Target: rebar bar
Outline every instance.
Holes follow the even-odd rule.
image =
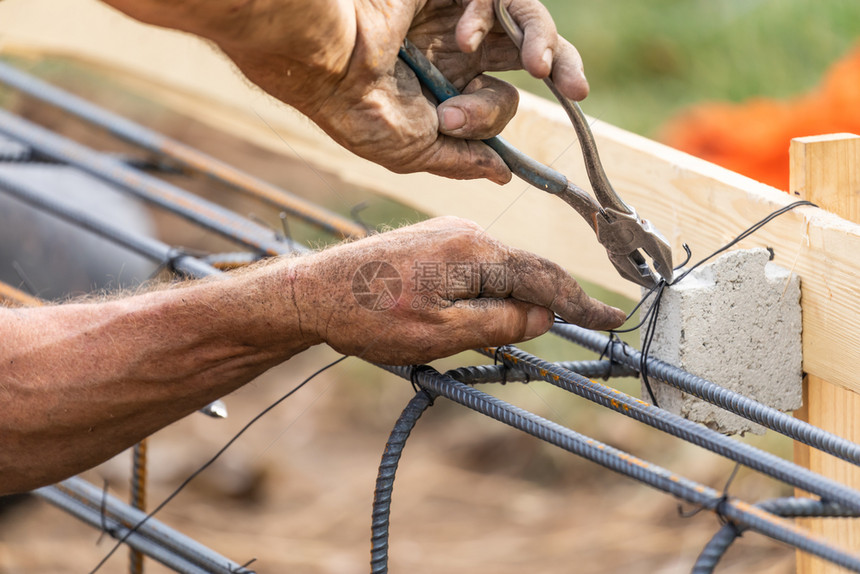
[[[386,445],[379,467],[375,490],[372,515],[371,558],[371,574],[386,574],[388,570],[388,547],[390,510],[395,476],[405,443],[419,418],[432,403],[433,396],[428,391],[420,390],[409,402],[395,424]]]
[[[133,447],[132,454],[132,470],[130,480],[130,503],[131,507],[146,513],[147,484],[147,452],[148,442],[145,437]],[[143,574],[143,553],[131,547],[130,552],[130,574]]]
[[[24,162],[29,161],[32,155],[30,149],[26,146],[16,141],[0,136],[0,163],[5,162]]]
[[[748,444],[736,441],[718,432],[626,394],[621,391],[587,379],[573,372],[561,368],[512,346],[506,346],[487,352],[508,364],[538,378],[683,440],[707,449],[714,453],[749,467],[778,480],[839,503],[860,513],[860,492]]]
[[[793,439],[849,462],[860,465],[860,445],[823,430],[766,405],[713,383],[653,357],[647,357],[648,376],[662,381],[680,390]],[[557,324],[552,327],[552,332],[593,351],[609,355],[616,361],[638,370],[642,356],[640,352],[626,344],[615,341],[599,333],[569,324]]]
[[[528,382],[532,378],[520,369],[502,364],[497,365],[481,365],[461,367],[447,371],[445,374],[461,382],[469,384],[516,382]],[[562,361],[553,363],[562,368],[572,371],[589,378],[602,378],[635,376],[637,372],[629,367],[607,360],[597,361]]]
[[[61,109],[83,120],[100,127],[122,140],[136,145],[152,153],[168,157],[182,166],[202,173],[234,189],[262,200],[328,232],[345,237],[361,237],[367,234],[363,226],[318,205],[240,170],[198,150],[91,103],[4,63],[0,63],[0,82],[39,100]]]
[[[0,301],[6,301],[25,306],[38,306],[44,303],[38,298],[12,286],[0,281]]]
[[[850,511],[835,503],[807,498],[796,498],[792,497],[773,499],[759,503],[753,506],[781,517],[834,517],[857,518],[857,513]],[[744,529],[728,521],[710,540],[700,554],[690,574],[711,574],[730,546],[743,533]]]
[[[218,274],[218,270],[198,259],[183,253],[155,239],[133,233],[122,227],[95,216],[84,210],[56,201],[51,195],[37,186],[12,179],[0,170],[0,190],[57,217],[75,224],[99,236],[115,242],[134,252],[159,263],[167,262],[177,271],[191,277],[201,277]]]
[[[4,110],[0,109],[0,133],[26,144],[38,152],[86,172],[146,201],[159,206],[220,235],[269,255],[283,254],[294,250],[298,245],[286,238],[276,238],[273,231],[248,220],[221,206],[208,201],[156,177],[141,172],[108,155],[94,150]]]
[[[665,469],[588,437],[445,376],[428,367],[415,370],[411,367],[380,366],[384,369],[417,383],[429,392],[446,398],[589,460],[693,504],[715,512],[747,528],[815,555],[856,572],[860,572],[860,557],[850,554],[771,514],[742,501],[724,496],[709,487],[675,474]]]
[[[219,253],[211,254],[201,257],[202,260],[220,270],[228,270],[243,267],[253,263],[261,259],[258,254],[250,252],[232,252],[228,253]]]
[[[177,572],[192,574],[254,574],[247,569],[154,519],[150,519],[128,536],[127,544]],[[55,485],[34,490],[35,494],[99,530],[105,525],[107,534],[118,539],[127,534],[132,526],[138,524],[146,514],[133,508],[112,496],[105,493],[79,477],[73,477]]]

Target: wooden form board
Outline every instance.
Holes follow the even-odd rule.
[[[833,134],[824,136],[797,138],[791,142],[791,188],[823,208],[860,224],[860,136],[851,134]],[[854,390],[837,385],[822,377],[810,373],[804,381],[804,407],[794,415],[819,427],[855,442],[860,442],[860,395]],[[860,468],[802,444],[795,443],[795,461],[808,469],[860,490]],[[800,524],[842,547],[856,551],[860,550],[860,525],[854,519],[801,519]],[[838,567],[805,553],[797,552],[797,573],[802,574],[830,574],[843,571]]]
[[[467,217],[488,228],[490,234],[510,244],[540,253],[566,266],[575,276],[638,299],[638,288],[620,279],[586,224],[563,203],[518,181],[500,187],[485,181],[455,182],[424,174],[396,175],[342,150],[302,116],[251,87],[214,48],[190,36],[140,24],[92,0],[6,0],[0,3],[0,48],[7,51],[53,52],[71,55],[143,78],[150,96],[213,126],[288,156],[298,156],[324,177],[330,175],[400,200],[430,214],[453,214]],[[690,245],[695,257],[702,257],[723,245],[749,225],[793,200],[792,196],[597,120],[593,126],[608,175],[621,195],[669,238],[678,259],[683,241]],[[860,226],[820,210],[804,207],[778,218],[739,247],[773,246],[777,263],[794,270],[802,276],[804,323],[804,370],[836,385],[860,391],[856,366],[860,361]],[[559,106],[524,93],[518,114],[504,134],[515,146],[582,183],[587,182],[573,131]]]

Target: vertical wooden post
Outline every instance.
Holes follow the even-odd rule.
[[[792,139],[790,149],[791,164],[790,191],[817,204],[822,208],[851,221],[860,223],[860,137],[849,133]],[[804,381],[804,407],[795,416],[852,441],[860,443],[860,395],[850,390],[809,374]],[[860,468],[800,444],[795,443],[795,461],[811,470],[860,490]],[[860,551],[860,522],[847,519],[802,519],[802,525],[843,547]],[[804,553],[797,552],[797,574],[832,574],[843,570]],[[808,352],[827,352],[804,339],[804,359],[808,359]]]

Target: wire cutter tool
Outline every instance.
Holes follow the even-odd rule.
[[[559,172],[522,153],[498,136],[483,141],[497,152],[513,173],[528,183],[551,194],[557,195],[572,207],[587,221],[606,250],[609,259],[622,277],[647,288],[653,288],[661,278],[671,283],[673,275],[671,246],[648,220],[641,219],[633,208],[624,202],[612,187],[603,169],[593,135],[586,118],[577,103],[569,100],[558,91],[551,79],[547,78],[543,80],[556,97],[570,118],[580,143],[588,176],[596,199]],[[440,102],[460,94],[444,76],[409,40],[405,39],[398,55]],[[521,48],[523,35],[500,0],[495,0],[496,13],[503,27],[514,43]],[[649,255],[653,263],[652,271],[641,251]]]

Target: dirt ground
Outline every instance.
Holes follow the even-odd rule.
[[[577,572],[593,574],[631,572],[687,573],[699,551],[719,526],[714,516],[703,512],[691,518],[679,517],[677,501],[492,421],[440,400],[421,420],[407,446],[393,493],[390,566],[392,572]],[[361,573],[369,570],[370,513],[376,470],[390,427],[413,391],[406,381],[387,376],[379,377],[373,368],[352,359],[323,375],[260,422],[159,515],[164,522],[240,563],[256,558],[254,566],[260,573]],[[227,399],[231,418],[216,422],[197,414],[173,425],[150,439],[151,503],[161,499],[223,444],[245,421],[334,355],[328,350],[315,350],[299,356]],[[0,572],[88,572],[110,547],[109,538],[97,543],[99,533],[41,501],[30,500],[5,512],[0,523]],[[665,463],[684,474],[718,487],[731,467],[702,456],[696,448],[671,441],[619,415],[585,415],[580,425],[574,409],[562,414],[561,420],[579,431]],[[792,571],[793,553],[751,533],[734,546],[720,572],[786,573]],[[125,494],[130,457],[125,454],[86,475],[98,485],[107,479],[115,495]],[[564,399],[533,383],[500,389],[503,396],[531,410],[547,410],[541,400]],[[773,486],[745,473],[731,490],[768,497]],[[125,551],[118,553],[102,572],[127,572]],[[167,571],[151,562],[147,572]]]
[[[603,574],[633,572],[688,573],[699,551],[720,526],[717,518],[706,512],[681,517],[678,501],[442,399],[423,416],[407,445],[395,485],[392,511],[390,571],[394,572],[505,573],[524,572]],[[352,358],[324,373],[258,423],[158,515],[162,521],[237,562],[256,559],[252,567],[262,573],[352,574],[369,571],[370,514],[377,466],[390,429],[413,392],[409,383]],[[150,438],[150,506],[155,505],[220,447],[256,413],[337,355],[320,347],[297,356],[226,399],[230,416],[222,422],[194,414]],[[609,413],[540,383],[495,386],[487,390],[534,412],[721,490],[733,465],[614,413]],[[0,574],[89,572],[111,546],[98,532],[31,496],[0,510]],[[93,92],[94,78],[48,67],[41,72],[73,89],[92,95],[119,110],[308,197],[339,182],[321,182],[298,161],[290,161],[217,134],[185,118],[174,117],[107,86]],[[793,571],[794,551],[749,533],[733,546],[717,572],[783,574]],[[369,198],[366,221],[395,224],[418,216],[359,190],[339,189],[338,199],[327,202],[343,212]],[[167,241],[214,251],[229,248],[223,241],[195,231],[171,218],[159,216],[160,233]],[[104,136],[24,100],[6,102],[94,145],[104,145]],[[113,495],[126,497],[130,457],[127,452],[84,475],[98,485],[107,480]],[[751,472],[741,471],[730,491],[751,501],[789,494],[784,488]],[[275,224],[277,215],[213,189],[206,181],[195,180],[189,187]],[[535,344],[555,359],[580,357],[573,347],[552,342]],[[100,572],[127,572],[127,552],[123,549]],[[463,355],[440,364],[440,368],[485,362],[478,355]],[[755,442],[790,457],[789,444],[767,437]],[[312,230],[296,224],[292,229],[301,239],[319,240]],[[148,560],[146,572],[166,572],[163,567]],[[696,509],[683,506],[685,516]]]

